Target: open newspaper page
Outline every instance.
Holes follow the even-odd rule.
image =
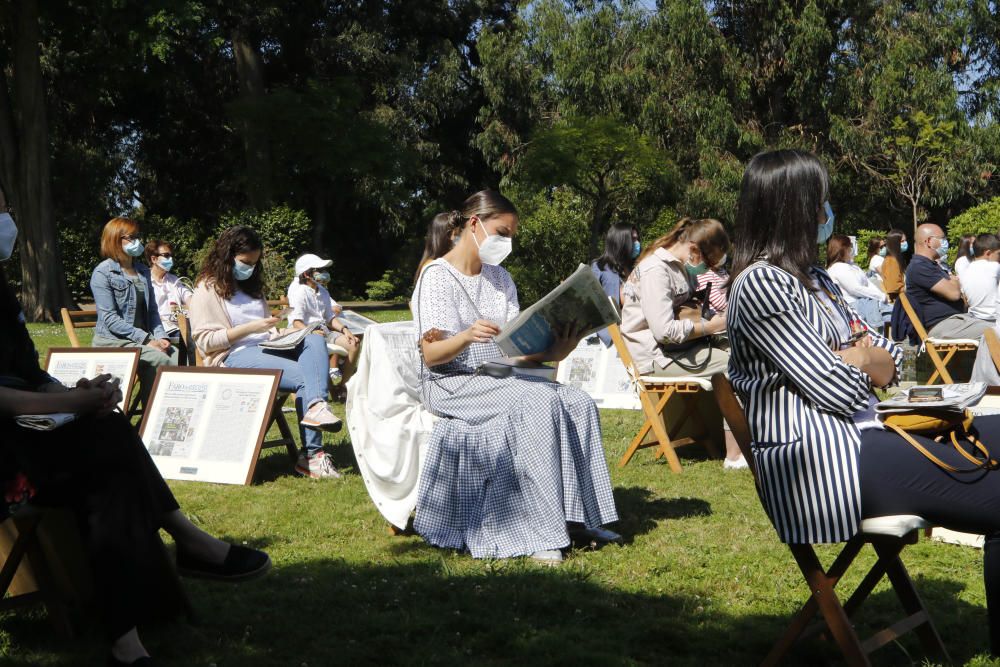
[[[505,324],[495,341],[507,356],[519,356],[539,353],[548,349],[555,340],[555,332],[575,322],[581,330],[578,335],[582,338],[613,323],[620,323],[620,318],[616,309],[610,301],[588,265],[581,264],[573,274],[551,292],[511,321]]]
[[[340,322],[347,327],[350,332],[356,336],[364,335],[368,327],[376,323],[375,321],[362,315],[350,310],[344,310],[336,317]]]
[[[985,394],[987,387],[985,382],[938,385],[932,387],[942,389],[942,399],[931,401],[910,401],[908,396],[909,390],[902,390],[899,394],[877,404],[876,412],[880,414],[903,413],[930,409],[959,412],[963,411],[979,401]],[[914,387],[910,389],[917,389],[923,387]]]
[[[286,350],[295,348],[302,342],[306,335],[310,334],[322,325],[318,324],[307,325],[301,329],[297,329],[259,344],[260,347],[268,349]]]

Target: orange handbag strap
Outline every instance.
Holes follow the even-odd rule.
[[[977,450],[984,454],[985,460],[980,460],[969,454],[959,445],[955,430],[950,431],[950,438],[955,448],[965,458],[974,463],[975,467],[967,469],[957,468],[941,460],[903,429],[893,424],[885,423],[885,426],[894,431],[931,461],[944,470],[954,473],[971,473],[986,469],[993,469],[997,468],[997,462],[991,458],[989,452],[982,443],[971,434],[966,434]]]

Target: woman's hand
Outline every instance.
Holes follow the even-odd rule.
[[[250,322],[243,326],[249,327],[249,333],[265,333],[276,326],[276,325],[281,319],[277,317],[265,317]]]
[[[154,339],[149,342],[148,345],[162,352],[167,352],[171,345],[170,341],[167,339]]]
[[[704,324],[705,335],[715,334],[725,330],[727,325],[725,313],[717,313],[713,317]]]
[[[883,387],[892,382],[895,376],[895,363],[890,353],[883,348],[875,347],[865,347],[853,346],[833,352],[848,364],[858,368],[870,376],[874,386]]]
[[[474,343],[486,343],[491,341],[494,337],[500,333],[500,327],[491,321],[479,319],[475,321],[470,327],[461,333],[463,342],[467,345]]]
[[[559,330],[554,330],[555,339],[544,355],[546,361],[560,362],[570,355],[579,342],[582,327],[576,322],[572,321]]]
[[[108,374],[103,374],[91,379],[82,378],[76,383],[76,388],[86,390],[97,389],[101,391],[104,399],[102,404],[96,411],[98,416],[103,416],[113,411],[122,400],[122,392],[118,380],[113,378]]]

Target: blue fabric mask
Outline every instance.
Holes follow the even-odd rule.
[[[144,252],[145,248],[141,240],[137,239],[133,239],[123,246],[123,248],[126,254],[131,257],[140,257]]]
[[[882,257],[886,257],[888,253],[888,252],[887,248],[883,246],[884,247],[881,247],[878,254]]]
[[[940,258],[946,257],[949,249],[949,244],[948,239],[944,238],[940,240],[940,245],[936,250]]]
[[[636,260],[641,253],[641,245],[639,241],[634,241],[632,246],[631,253],[631,258]]]
[[[173,258],[161,258],[159,262],[160,268],[168,272],[173,268],[174,262]]]
[[[904,240],[904,241],[901,242],[900,247],[900,251],[903,252],[907,252],[909,247],[908,242]]]
[[[826,221],[818,226],[817,242],[821,244],[826,242],[833,234],[835,216],[830,204],[827,200],[824,204],[824,210],[826,217]]]
[[[0,214],[0,261],[7,261],[11,256],[14,251],[18,230],[11,216],[7,212]]]
[[[327,272],[316,272],[313,276],[314,280],[318,283],[322,283],[324,284],[330,282],[330,274]]]
[[[246,264],[234,258],[233,271],[233,276],[238,281],[243,281],[249,279],[253,274],[255,267],[255,265]]]

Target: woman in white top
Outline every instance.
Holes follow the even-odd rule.
[[[170,272],[174,266],[173,247],[171,243],[158,239],[154,239],[146,243],[145,254],[147,263],[150,267],[150,274],[154,298],[164,330],[171,339],[176,339],[180,358],[188,361],[189,365],[194,365],[193,349],[188,350],[184,340],[179,331],[178,314],[187,308],[193,291],[176,276]]]
[[[853,248],[850,238],[841,234],[833,234],[827,242],[827,272],[843,293],[845,301],[858,312],[871,327],[880,329],[888,319],[891,312],[888,308],[888,299],[885,293],[869,281],[862,269],[855,264]]]
[[[496,377],[479,372],[482,364],[505,356],[494,341],[502,325],[519,314],[517,290],[509,274],[499,265],[508,254],[519,224],[516,209],[505,197],[491,190],[474,194],[451,216],[456,242],[444,256],[427,264],[419,277],[412,300],[423,362],[422,385],[424,405],[441,418],[434,427],[422,467],[414,527],[431,545],[468,550],[477,558],[500,558],[527,555],[551,565],[559,562],[574,530],[586,534],[588,540],[618,541],[621,537],[600,527],[618,519],[600,433],[599,415],[594,401],[580,390],[536,377]],[[536,361],[560,361],[575,348],[579,337],[575,331],[556,332],[548,350],[531,358]]]
[[[876,274],[880,276],[881,268],[888,250],[885,247],[885,241],[884,237],[871,237],[869,240],[867,254],[869,258],[868,271],[869,278]]]
[[[296,276],[288,287],[287,296],[291,310],[288,320],[292,327],[299,329],[316,324],[320,325],[319,332],[325,335],[328,343],[333,345],[332,351],[330,374],[331,379],[335,384],[348,380],[352,371],[355,367],[359,349],[359,340],[337,317],[343,310],[332,298],[324,283],[329,282],[330,274],[326,271],[332,264],[332,260],[324,260],[314,254],[304,254],[295,261]],[[345,351],[347,363],[343,372],[338,367]]]
[[[973,245],[976,239],[976,235],[962,235],[956,256],[956,260],[954,266],[954,270],[955,274],[961,277],[965,270],[974,258],[974,254]]]

